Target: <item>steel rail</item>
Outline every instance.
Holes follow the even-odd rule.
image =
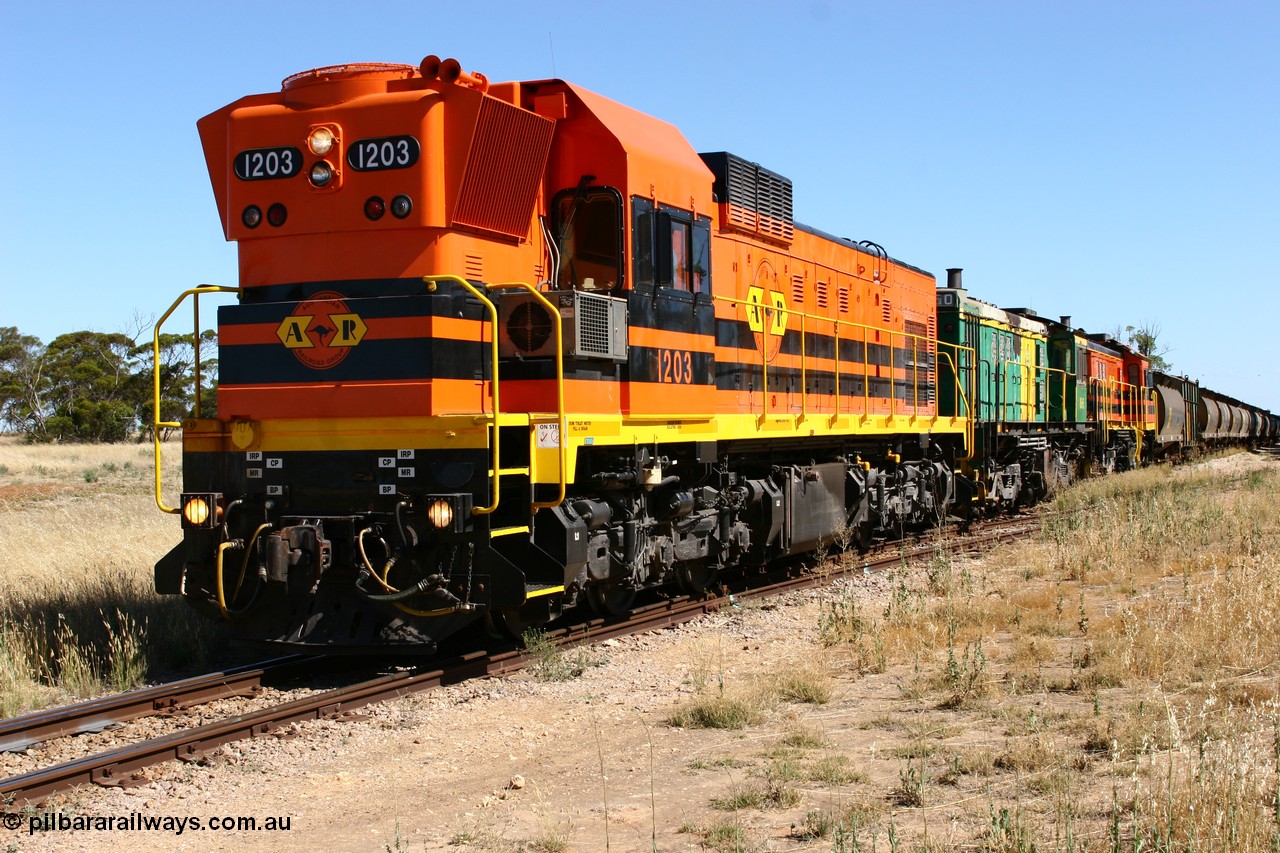
[[[480,677],[508,674],[529,665],[531,656],[514,646],[468,653],[437,663],[431,670],[399,672],[187,729],[1,780],[0,801],[15,807],[39,802],[51,794],[84,783],[124,787],[148,782],[140,770],[170,759],[195,761],[222,745],[247,738],[282,735],[283,727],[315,719],[355,719],[354,711],[366,705]],[[947,538],[895,543],[859,560],[845,561],[839,568],[816,571],[796,563],[770,568],[753,577],[739,577],[717,585],[718,591],[698,597],[677,596],[637,607],[624,617],[597,618],[547,632],[547,638],[558,645],[569,646],[671,627],[734,604],[739,598],[765,597],[824,585],[844,574],[864,573],[933,554],[940,544],[975,549],[1039,529],[1032,519],[1020,517],[987,523],[990,531],[955,536],[949,529]],[[1031,525],[1026,531],[1005,530],[1020,524]]]
[[[16,804],[36,802],[51,794],[84,783],[124,787],[145,782],[136,772],[168,759],[195,761],[219,746],[239,740],[276,734],[282,727],[308,720],[342,717],[367,704],[510,669],[512,659],[521,657],[517,651],[492,656],[483,652],[472,653],[425,672],[403,672],[386,675],[350,686],[316,694],[246,714],[238,715],[5,779],[0,781],[0,800]]]
[[[134,719],[175,711],[226,698],[252,696],[260,692],[266,681],[304,674],[318,665],[320,659],[303,655],[290,655],[261,662],[65,706],[0,720],[0,752],[20,751],[48,740],[77,734],[98,732]]]

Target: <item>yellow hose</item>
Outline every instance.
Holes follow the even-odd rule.
[[[389,572],[394,563],[394,559],[389,559],[384,567],[382,576],[374,569],[363,544],[364,534],[369,528],[364,528],[358,537],[358,548],[365,568],[372,577],[389,593],[396,593],[401,591],[389,584]],[[455,611],[450,608],[428,611],[416,610],[396,601],[393,606],[410,615],[428,617],[447,615]]]
[[[231,614],[226,604],[223,588],[223,568],[225,551],[238,545],[237,541],[231,540],[219,544],[216,562],[216,569],[215,588],[218,606],[223,619],[231,622]]]
[[[224,572],[224,556],[226,551],[235,547],[244,547],[237,540],[230,540],[219,544],[216,562],[215,587],[218,606],[223,619],[230,622],[235,614],[227,605],[223,584]],[[233,598],[238,597],[246,572],[248,560],[254,546],[262,531],[270,527],[270,523],[264,523],[256,529],[245,549],[245,554]]]

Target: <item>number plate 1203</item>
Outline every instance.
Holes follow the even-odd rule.
[[[234,172],[239,179],[247,181],[290,178],[300,173],[303,166],[303,159],[300,149],[293,147],[251,149],[239,152],[234,159]]]

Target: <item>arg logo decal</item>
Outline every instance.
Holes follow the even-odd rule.
[[[368,327],[357,313],[351,312],[342,295],[336,292],[324,291],[297,305],[292,314],[284,318],[277,329],[277,335],[283,345],[290,350],[301,363],[315,370],[329,369],[339,364],[364,337]]]
[[[784,295],[777,291],[766,291],[760,286],[752,286],[748,289],[747,300],[747,315],[749,328],[754,332],[763,333],[768,326],[768,334],[774,336],[782,336],[785,332],[788,314]]]
[[[749,328],[753,334],[757,349],[763,352],[766,362],[772,362],[778,353],[787,329],[789,313],[786,297],[783,293],[772,288],[776,283],[776,276],[769,261],[762,261],[759,266],[755,284],[749,287],[743,306]]]

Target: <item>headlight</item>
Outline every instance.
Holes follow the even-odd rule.
[[[318,187],[323,187],[329,184],[333,177],[333,170],[331,165],[325,161],[319,161],[312,166],[310,171],[309,178],[313,186]]]
[[[313,153],[318,156],[323,156],[328,153],[334,144],[335,138],[333,133],[328,127],[318,127],[311,132],[308,138],[308,146]]]
[[[193,526],[203,526],[209,517],[210,513],[210,508],[206,500],[200,497],[196,497],[189,500],[183,508],[183,515],[187,522]]]

